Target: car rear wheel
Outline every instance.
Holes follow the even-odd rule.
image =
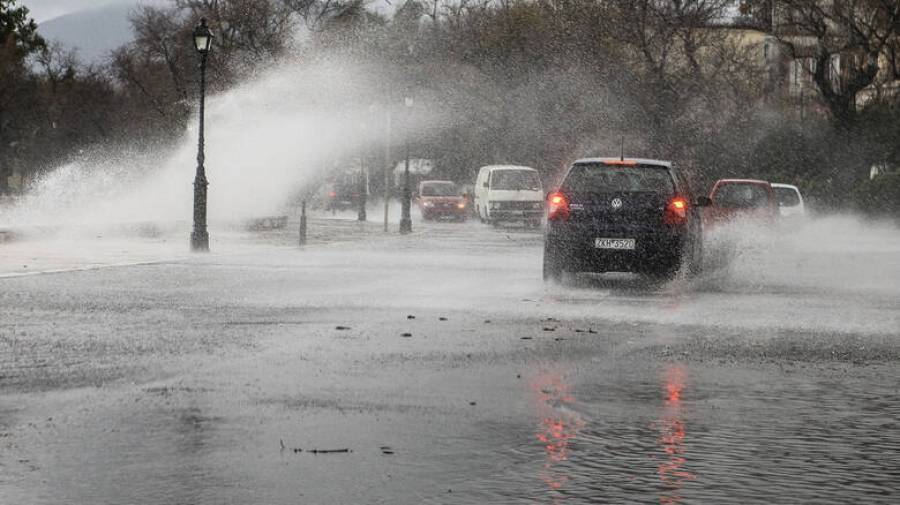
[[[702,273],[703,267],[703,251],[702,240],[698,239],[694,239],[691,254],[686,259],[686,264],[685,266],[687,274],[692,277],[698,276]]]
[[[545,244],[543,260],[543,280],[546,282],[555,282],[559,283],[562,281],[565,270],[562,256],[559,252],[557,247],[552,246],[549,244]]]
[[[674,279],[678,272],[681,266],[681,257],[673,259],[668,259],[661,261],[650,268],[642,272],[645,276],[657,281],[668,281]]]

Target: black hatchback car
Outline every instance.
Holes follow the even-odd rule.
[[[698,207],[709,205],[709,199],[703,196],[695,200],[686,182],[670,162],[644,159],[595,158],[578,160],[569,168],[558,190],[548,195],[543,272],[544,280],[560,280],[565,272],[633,272],[659,277],[672,277],[683,265],[692,273],[699,271],[702,259],[702,227]]]

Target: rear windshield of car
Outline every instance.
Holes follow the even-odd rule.
[[[800,205],[800,199],[798,193],[793,188],[777,187],[773,187],[777,199],[780,206],[789,207]]]
[[[727,183],[719,186],[713,196],[713,200],[717,206],[728,208],[761,208],[769,205],[769,194],[763,186],[758,184],[738,183]]]
[[[524,190],[539,191],[541,187],[537,172],[529,170],[508,170],[496,170],[491,173],[490,188],[494,190]]]
[[[424,184],[421,189],[421,195],[429,197],[458,196],[459,192],[455,184],[451,183],[434,183],[432,184]]]
[[[594,193],[617,192],[650,192],[668,195],[673,195],[675,191],[674,182],[667,167],[655,165],[625,166],[596,163],[573,165],[563,185],[564,189]]]

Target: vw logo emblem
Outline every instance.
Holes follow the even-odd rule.
[[[623,205],[623,201],[619,198],[615,198],[611,200],[610,204],[613,209],[616,210],[620,209]]]

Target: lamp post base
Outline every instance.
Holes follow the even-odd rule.
[[[191,250],[194,252],[209,252],[209,234],[205,231],[198,231],[196,230],[191,233]]]

